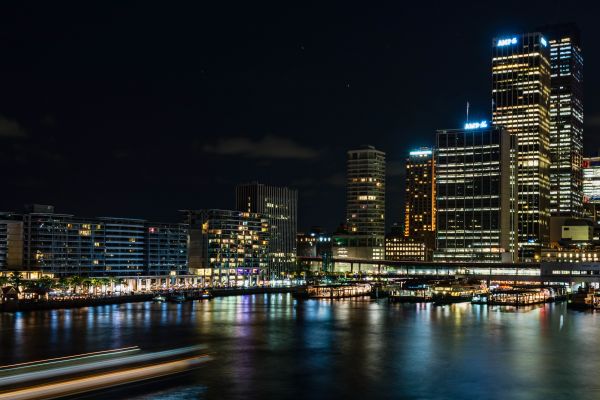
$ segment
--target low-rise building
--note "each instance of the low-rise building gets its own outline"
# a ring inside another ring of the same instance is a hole
[[[308,233],[298,233],[297,238],[297,249],[299,257],[321,257],[332,254],[332,236],[324,232],[318,228],[312,228]]]
[[[20,216],[22,248],[22,262],[13,269],[39,271],[57,276],[79,275],[84,276],[128,276],[174,274],[187,274],[187,226],[179,223],[154,223],[141,219],[109,217],[83,218],[68,214],[55,213],[53,206],[32,205]]]
[[[240,211],[210,209],[206,210],[186,210],[186,221],[189,227],[189,261],[190,273],[203,276],[205,282],[218,286],[232,286],[255,285],[265,279],[267,274],[269,251],[269,224],[268,219],[260,214]]]

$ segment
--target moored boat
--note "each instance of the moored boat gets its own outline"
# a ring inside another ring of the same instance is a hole
[[[303,290],[293,294],[293,297],[311,299],[334,299],[356,297],[369,296],[371,292],[371,285],[369,284],[356,283],[354,284],[324,285],[309,285]]]
[[[182,303],[186,301],[186,298],[184,294],[173,294],[168,297],[168,301],[176,303]]]
[[[166,297],[163,295],[159,294],[155,296],[154,296],[152,300],[155,302],[164,302],[166,301]]]
[[[481,295],[488,291],[480,284],[475,284],[465,283],[458,281],[449,282],[441,283],[433,287],[432,292],[432,299],[435,305],[442,305],[465,302],[471,302],[474,296]]]

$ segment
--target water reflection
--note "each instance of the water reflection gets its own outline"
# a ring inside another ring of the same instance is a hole
[[[110,391],[110,398],[204,398],[208,399],[245,398],[420,398],[435,399],[458,398],[517,398],[521,399],[556,398],[594,398],[590,394],[600,390],[595,367],[600,361],[600,355],[593,350],[600,345],[599,319],[596,314],[567,311],[564,304],[515,309],[465,304],[436,307],[430,304],[391,304],[363,299],[297,302],[288,295],[255,295],[175,304],[139,303],[78,309],[0,315],[0,363],[4,364],[135,345],[150,349],[205,343],[216,358],[210,365],[182,377]]]

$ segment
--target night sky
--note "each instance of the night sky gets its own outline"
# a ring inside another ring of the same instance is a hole
[[[53,4],[49,2],[4,2],[0,7],[0,210],[20,210],[25,203],[55,204],[57,211],[84,216],[120,216],[176,221],[180,209],[233,208],[235,184],[252,180],[299,189],[299,228],[304,229],[317,224],[333,230],[345,217],[344,175],[346,150],[368,143],[388,153],[387,224],[401,218],[404,159],[411,148],[433,144],[435,129],[461,127],[466,103],[471,102],[471,116],[487,118],[491,107],[491,41],[493,36],[531,30],[550,23],[576,22],[582,30],[585,68],[585,153],[592,156],[600,146],[600,72],[600,30],[598,2],[558,1],[391,2],[375,6],[370,2],[328,4],[324,3],[196,2],[185,5],[178,2],[84,2]]]

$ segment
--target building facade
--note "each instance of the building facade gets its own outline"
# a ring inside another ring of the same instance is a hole
[[[534,260],[539,257],[541,249],[548,246],[549,240],[550,194],[550,103],[551,81],[550,52],[548,41],[540,32],[496,38],[493,42],[492,77],[493,124],[505,128],[518,139],[518,155],[517,178],[518,188],[519,253],[523,260]]]
[[[272,278],[285,276],[296,269],[297,208],[298,194],[297,190],[281,187],[270,186],[254,182],[236,186],[236,210],[248,213],[260,214],[268,219],[269,229],[268,273]]]
[[[189,266],[191,274],[204,276],[204,282],[219,286],[239,286],[256,284],[267,277],[269,254],[269,222],[267,218],[259,214],[239,211],[210,209],[208,210],[186,211],[186,221],[189,228]]]
[[[405,229],[395,223],[390,232],[385,234],[385,260],[390,261],[430,261],[432,248],[426,246],[424,241],[420,240],[413,240],[405,236]]]
[[[511,262],[516,261],[517,227],[516,180],[516,159],[517,137],[500,127],[488,127],[486,122],[466,124],[465,129],[441,130],[437,132],[436,202],[437,206],[437,249],[434,253],[434,260],[439,261],[494,261]]]
[[[600,157],[589,157],[583,159],[583,194],[585,203],[600,204]]]
[[[340,254],[346,251],[350,255],[354,254],[357,258],[384,259],[385,213],[385,153],[369,145],[362,148],[348,151],[347,156],[346,216],[347,230],[347,235],[337,235],[334,246],[340,248]]]
[[[332,252],[332,235],[324,232],[320,229],[314,229],[314,228],[306,233],[298,233],[297,238],[297,253],[299,257],[316,257],[331,256]]]
[[[435,242],[436,218],[436,208],[435,199],[436,195],[435,186],[435,159],[433,150],[429,148],[422,148],[422,149],[411,151],[406,161],[406,178],[405,195],[404,218],[404,237],[409,240],[425,243],[428,249],[433,249]]]
[[[22,266],[23,254],[23,225],[20,216],[10,213],[0,214],[0,270],[17,269]]]
[[[551,82],[550,115],[550,211],[552,216],[560,216],[577,217],[582,215],[583,190],[582,186],[583,134],[583,61],[579,29],[573,24],[564,24],[545,27],[540,30],[546,35],[550,50]]]
[[[188,239],[188,227],[186,224],[168,223],[152,223],[150,222],[145,224],[145,266],[150,274],[167,275],[173,273],[179,275],[188,273],[187,251]]]
[[[22,215],[23,269],[30,270],[38,270],[58,276],[76,275],[85,276],[121,276],[156,275],[173,273],[180,274],[187,273],[187,226],[180,224],[155,224],[139,219],[105,217],[95,218],[81,218],[68,214],[57,214],[51,206],[36,206]],[[160,226],[165,230],[149,239],[150,227]],[[173,236],[166,233],[178,231],[177,240],[173,241]],[[172,251],[164,252],[165,242],[169,243]]]

